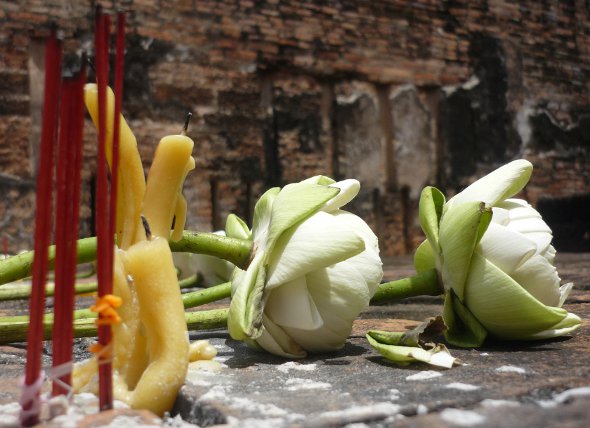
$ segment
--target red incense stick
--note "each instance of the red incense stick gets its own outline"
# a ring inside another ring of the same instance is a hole
[[[53,344],[53,368],[54,374],[53,395],[66,394],[70,392],[73,337],[73,311],[75,299],[76,242],[78,236],[82,137],[84,118],[83,101],[83,87],[86,77],[84,64],[79,74],[74,78],[65,80],[62,84],[60,131],[56,177],[57,177],[56,242],[55,281]]]
[[[110,17],[103,14],[97,7],[95,40],[96,60],[96,72],[98,95],[98,147],[96,200],[97,266],[98,294],[100,298],[112,293],[112,279],[113,255],[112,237],[109,237],[110,233],[108,189],[108,168],[106,158],[106,130],[107,116],[106,92],[108,80],[108,40],[110,29]],[[113,401],[112,388],[112,367],[109,357],[110,352],[97,354],[99,365],[99,402],[100,410],[107,410],[112,408]],[[98,339],[102,349],[109,349],[111,341],[111,325],[99,323],[98,330]]]
[[[53,31],[46,43],[45,62],[45,81],[43,115],[41,142],[41,153],[37,181],[35,226],[34,257],[32,271],[32,287],[29,304],[30,310],[30,323],[27,335],[27,347],[25,377],[21,398],[21,421],[23,426],[32,426],[39,422],[39,394],[42,380],[41,365],[41,357],[43,334],[43,319],[45,304],[45,287],[48,264],[47,255],[51,231],[51,198],[53,181],[52,176],[54,161],[54,150],[58,123],[60,75],[61,69],[61,44]]]

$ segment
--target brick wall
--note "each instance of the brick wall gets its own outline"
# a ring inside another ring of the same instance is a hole
[[[372,1],[130,0],[100,3],[108,10],[123,7],[129,11],[125,80],[124,113],[138,139],[146,171],[159,138],[180,130],[186,111],[195,113],[189,134],[196,142],[197,169],[189,175],[184,191],[189,203],[188,227],[203,230],[220,229],[231,211],[250,221],[253,205],[264,189],[319,174],[360,178],[363,190],[350,209],[362,215],[380,236],[384,256],[410,252],[422,238],[416,216],[418,194],[425,184],[435,184],[451,195],[474,178],[517,156],[532,160],[536,169],[526,195],[547,213],[562,242],[578,242],[574,249],[590,250],[590,230],[583,220],[590,215],[589,151],[590,143],[590,6],[587,1]],[[42,94],[42,42],[52,22],[63,31],[66,51],[73,57],[80,49],[91,49],[94,1],[21,0],[0,3],[0,193],[0,234],[13,252],[30,247],[34,213],[34,186],[40,125],[39,112]],[[81,235],[92,234],[91,209],[95,132],[87,123]],[[561,202],[575,207],[572,219],[558,215]]]

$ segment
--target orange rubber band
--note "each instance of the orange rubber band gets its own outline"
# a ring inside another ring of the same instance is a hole
[[[99,314],[99,318],[95,322],[97,326],[110,325],[116,324],[121,322],[121,319],[115,309],[122,305],[122,300],[120,297],[110,294],[108,294],[97,298],[95,305],[91,306],[90,310]]]
[[[97,342],[89,346],[88,350],[95,355],[99,363],[99,365],[108,363],[112,361],[112,356],[111,352],[112,348],[111,344],[105,345],[104,346]]]

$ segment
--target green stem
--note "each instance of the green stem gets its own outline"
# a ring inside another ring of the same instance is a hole
[[[226,326],[228,309],[210,310],[184,313],[189,329],[199,330],[206,329],[222,328]],[[0,344],[25,341],[29,323],[29,316],[23,315],[21,316],[0,317]],[[228,282],[206,289],[182,295],[184,307],[190,308],[206,304],[229,296],[231,292],[231,283]],[[87,309],[74,310],[74,337],[90,337],[96,335],[96,328],[94,322],[97,314]],[[46,340],[51,339],[51,331],[53,324],[54,314],[44,314],[44,334]]]
[[[170,241],[170,249],[175,252],[189,252],[215,256],[226,260],[240,267],[246,267],[249,261],[252,245],[252,241],[226,237],[211,233],[194,232],[185,230],[182,238],[178,241]],[[33,250],[0,261],[0,285],[25,278],[31,275],[33,259]],[[77,240],[77,264],[94,261],[96,256],[96,237]],[[55,246],[50,246],[48,255],[49,269],[53,269],[55,257]]]
[[[245,268],[249,262],[253,241],[228,237],[211,233],[194,232],[185,230],[181,239],[177,241],[169,241],[170,247],[173,252],[188,252],[208,255],[220,258],[228,261],[239,267]]]
[[[382,304],[391,302],[410,297],[421,296],[425,295],[432,296],[442,295],[443,291],[439,285],[437,273],[435,269],[431,269],[415,276],[380,284],[379,288],[371,300],[370,304]]]
[[[30,296],[31,286],[30,284],[20,284],[16,285],[0,288],[0,301],[5,301],[26,299]],[[97,291],[97,283],[93,282],[94,283],[79,283],[75,285],[75,294],[79,295],[80,294],[92,293]],[[180,289],[193,287],[199,285],[199,278],[197,274],[195,274],[179,281],[179,285]],[[46,284],[46,296],[49,297],[54,296],[55,288],[54,284]]]
[[[0,285],[28,277],[31,275],[34,251],[29,251],[5,259],[0,262]],[[77,243],[77,263],[79,264],[93,261],[96,256],[96,237],[80,239]],[[48,248],[48,255],[49,269],[54,269],[55,251],[55,246],[53,245]]]
[[[185,313],[185,319],[189,330],[207,330],[212,329],[225,328],[227,324],[227,316],[229,308],[218,309]],[[0,345],[18,342],[25,342],[29,324],[28,316],[21,317],[4,317],[0,318]],[[87,317],[77,318],[74,323],[74,337],[95,337],[97,332],[95,322],[96,314],[90,312]],[[53,321],[53,317],[47,314],[44,318],[44,340],[50,340],[52,335]]]
[[[187,325],[188,331],[197,330],[204,330],[226,328],[229,310],[229,308],[224,308],[218,309],[191,312],[185,313],[185,318]]]
[[[231,282],[227,282],[215,286],[189,293],[182,294],[183,303],[185,308],[190,308],[202,305],[225,298],[230,297],[231,293]]]

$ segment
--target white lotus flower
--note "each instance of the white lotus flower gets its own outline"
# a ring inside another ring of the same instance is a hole
[[[252,232],[254,256],[247,270],[236,269],[232,282],[232,298],[227,326],[231,336],[272,353],[286,357],[303,357],[308,352],[324,352],[341,348],[350,333],[353,321],[368,304],[383,275],[377,239],[366,223],[357,216],[339,209],[356,196],[360,188],[358,181],[349,179],[337,183],[326,177],[318,176],[298,183],[271,189],[264,194],[256,205]]]
[[[560,285],[560,279],[554,266],[555,249],[551,246],[552,232],[536,210],[523,200],[510,198],[526,185],[532,172],[532,166],[527,160],[518,160],[505,165],[474,183],[445,203],[444,196],[437,189],[430,187],[423,190],[420,203],[420,221],[427,238],[415,254],[415,267],[420,272],[435,267],[446,292],[444,316],[448,328],[447,341],[460,346],[480,346],[488,333],[500,339],[539,339],[555,337],[570,333],[580,326],[581,319],[561,308],[573,284]]]

